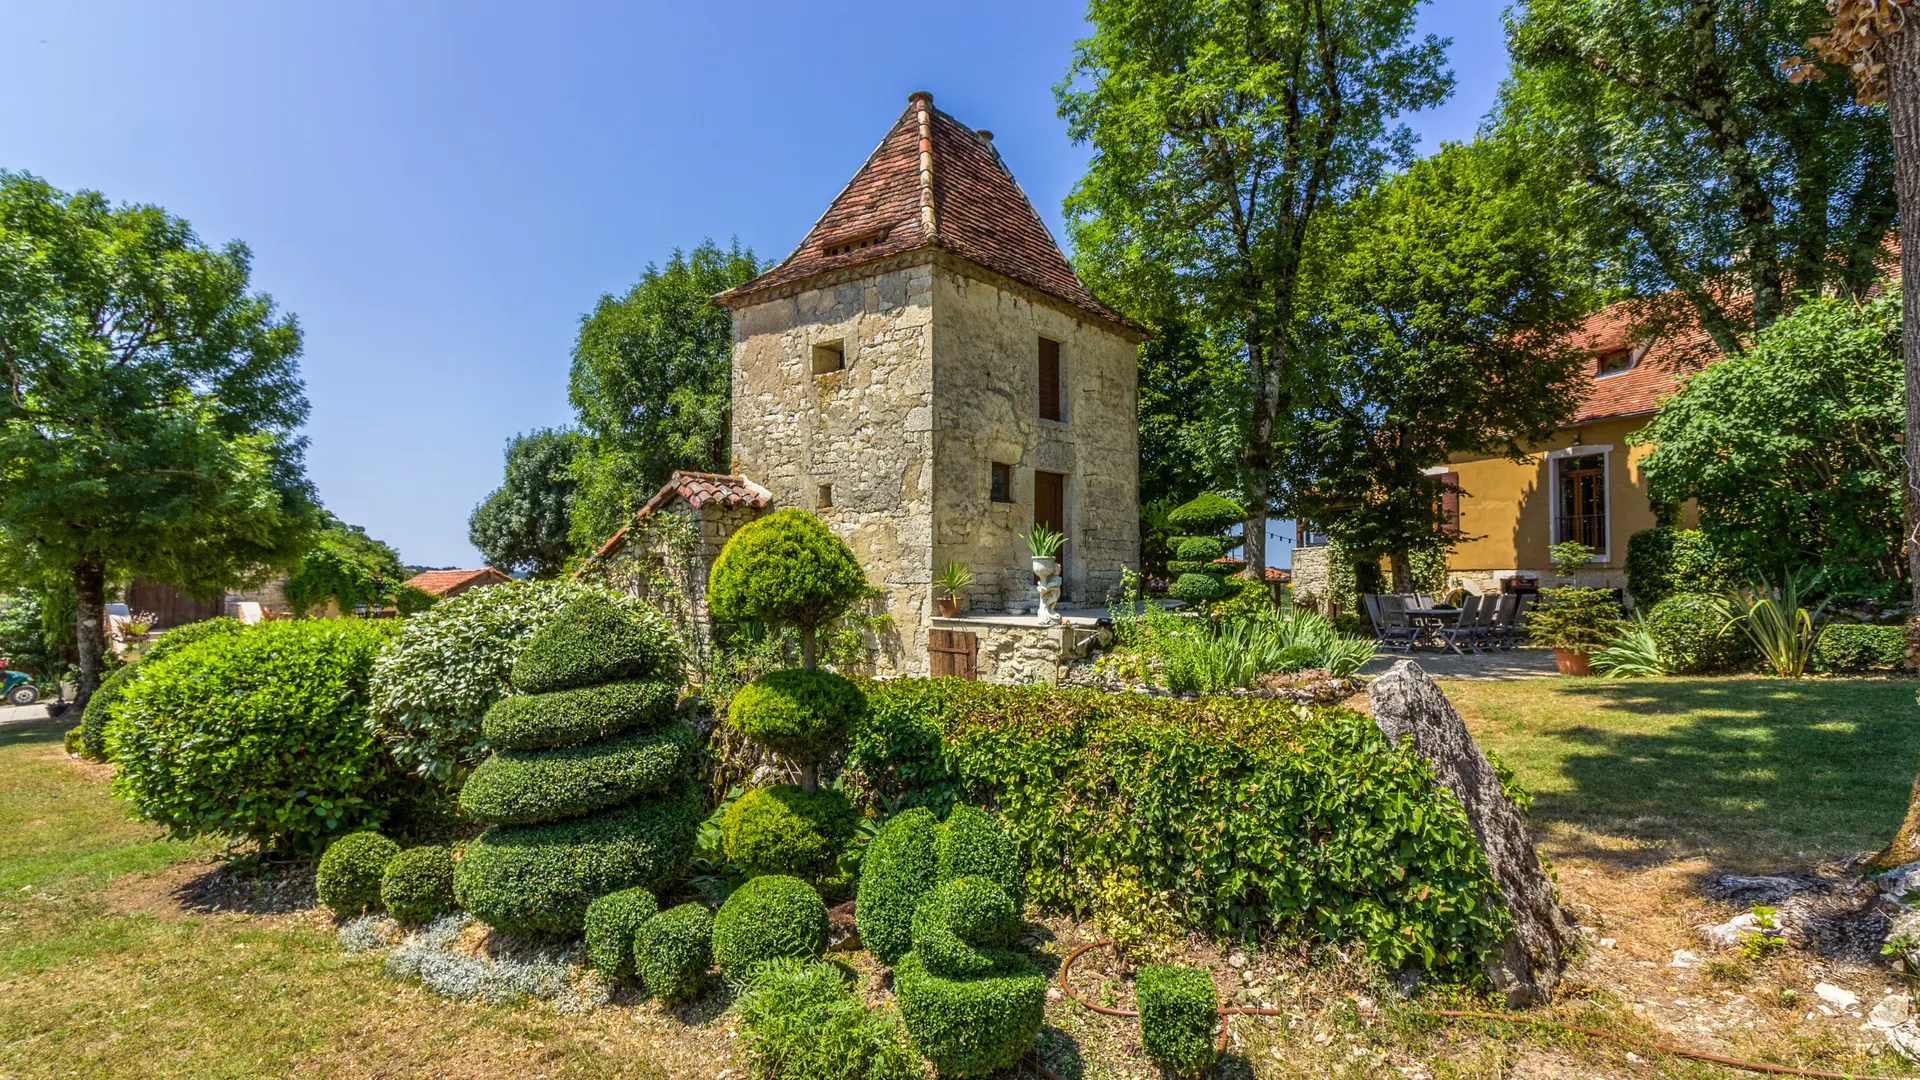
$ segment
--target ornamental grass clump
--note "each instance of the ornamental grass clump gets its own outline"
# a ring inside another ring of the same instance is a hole
[[[655,889],[672,881],[691,855],[701,804],[688,775],[696,741],[673,716],[673,690],[678,684],[677,644],[663,619],[597,593],[573,601],[530,639],[513,669],[512,684],[523,696],[503,698],[488,711],[481,733],[496,752],[475,769],[460,792],[461,809],[491,826],[469,845],[454,880],[460,903],[484,923],[515,933],[565,935],[582,931],[590,905],[601,896],[636,887]]]
[[[926,1070],[902,1033],[898,1020],[890,1012],[868,1009],[855,995],[843,969],[828,962],[786,959],[769,962],[758,969],[734,1008],[740,1019],[739,1042],[759,1080],[921,1080]]]
[[[1241,570],[1245,562],[1223,558],[1240,544],[1225,533],[1229,528],[1246,520],[1246,512],[1240,505],[1219,495],[1206,493],[1170,511],[1167,520],[1169,528],[1184,534],[1175,538],[1176,558],[1168,563],[1169,571],[1176,575],[1169,592],[1173,597],[1195,603],[1203,603],[1227,596],[1231,590],[1225,579]]]

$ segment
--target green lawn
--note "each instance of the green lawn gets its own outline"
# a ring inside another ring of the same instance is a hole
[[[1498,753],[1535,797],[1534,818],[1658,848],[1671,855],[1676,848],[1752,865],[1805,861],[1816,853],[1837,856],[1880,847],[1899,823],[1920,757],[1920,713],[1911,679],[1812,679],[1796,681],[1745,678],[1555,679],[1500,683],[1459,681],[1442,684],[1484,745]]]

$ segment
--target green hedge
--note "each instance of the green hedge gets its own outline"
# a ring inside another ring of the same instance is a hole
[[[1736,569],[1729,560],[1722,558],[1703,532],[1695,529],[1658,527],[1634,533],[1629,539],[1626,566],[1629,592],[1638,607],[1647,610],[1670,596],[1683,593],[1712,593],[1736,583]]]
[[[470,818],[494,824],[539,824],[579,816],[668,788],[683,774],[698,739],[691,727],[675,723],[656,731],[637,731],[603,742],[551,750],[498,752],[479,764],[460,791],[460,807]]]
[[[678,639],[665,617],[651,607],[622,605],[609,595],[589,594],[569,602],[541,631],[531,637],[512,668],[511,685],[523,694],[540,694],[623,680],[678,675],[681,657]]]
[[[329,845],[319,860],[316,869],[316,891],[321,902],[339,916],[352,915],[381,904],[381,887],[386,868],[400,852],[399,845],[376,832],[366,831],[341,836]]]
[[[390,914],[399,922],[415,924],[426,923],[453,911],[457,905],[453,888],[455,862],[451,849],[441,846],[421,846],[401,851],[388,863],[380,884],[380,899]]]
[[[729,896],[715,917],[713,936],[713,957],[728,979],[737,984],[745,983],[756,965],[778,958],[814,959],[824,954],[828,935],[828,916],[826,906],[814,888],[796,877],[770,875],[749,879]]]
[[[1847,624],[1829,624],[1824,627],[1814,647],[1812,659],[1815,671],[1838,673],[1901,668],[1905,661],[1905,643],[1902,627]]]
[[[839,853],[855,835],[860,817],[842,793],[825,787],[809,793],[796,785],[788,784],[752,790],[730,804],[722,820],[723,844],[727,857],[749,874],[789,874],[813,879],[833,872]]]
[[[1136,1005],[1142,1045],[1150,1057],[1175,1076],[1188,1077],[1201,1075],[1213,1062],[1216,1048],[1214,1030],[1218,1015],[1218,999],[1212,977],[1206,970],[1171,965],[1143,964],[1135,975]]]
[[[911,929],[914,908],[938,879],[937,841],[939,825],[931,809],[915,806],[892,817],[869,844],[862,860],[855,911],[857,925],[864,947],[889,967],[912,948]]]
[[[992,974],[960,978],[932,974],[918,953],[908,953],[893,970],[900,1013],[912,1040],[943,1077],[981,1076],[1012,1066],[1032,1047],[1045,1017],[1047,975],[1029,959],[1011,952],[1002,954],[1005,965]]]
[[[622,681],[541,694],[503,697],[487,710],[480,729],[486,744],[497,750],[539,750],[581,745],[631,731],[662,727],[673,717],[678,697],[678,684],[666,678]]]
[[[168,631],[158,639],[142,646],[140,652],[142,663],[157,662],[191,645],[210,638],[245,632],[247,625],[235,619],[223,616],[186,624]]]
[[[486,923],[512,932],[541,935],[575,934],[583,928],[585,913],[593,898],[634,886],[658,888],[681,871],[691,856],[696,828],[704,815],[698,794],[690,790],[670,797],[651,798],[585,817],[548,825],[490,827],[470,844],[456,871],[456,894],[462,907]]]
[[[648,991],[661,1000],[669,1003],[690,1000],[698,994],[712,964],[713,915],[698,903],[685,903],[656,915],[643,924],[636,935],[634,947],[634,968]]]
[[[1728,625],[1728,609],[1716,596],[1694,593],[1679,593],[1660,600],[1647,615],[1647,626],[1666,670],[1673,674],[1696,674],[1723,671],[1734,668],[1753,658],[1755,653],[1750,640],[1740,627]]]
[[[612,984],[631,980],[635,976],[636,941],[643,926],[660,912],[659,906],[654,894],[643,888],[636,887],[622,890],[594,899],[587,909],[584,922],[584,931],[589,963],[602,983]]]
[[[91,759],[105,760],[108,754],[106,732],[113,707],[140,672],[139,663],[128,663],[116,667],[106,674],[89,700],[80,720],[82,752]]]
[[[1114,876],[1135,879],[1149,891],[1169,893],[1200,929],[1227,936],[1262,927],[1300,935],[1363,942],[1374,959],[1390,969],[1415,964],[1470,978],[1510,923],[1459,802],[1436,786],[1430,767],[1409,746],[1394,750],[1368,718],[1345,708],[1308,711],[1274,701],[1228,697],[1192,701],[1041,687],[1007,687],[953,680],[900,679],[869,683],[869,730],[855,734],[861,758],[851,780],[872,786],[860,796],[878,799],[910,783],[922,790],[959,792],[970,802],[995,806],[1024,863],[1028,899],[1059,909],[1075,908],[1093,885]]]
[[[728,722],[747,739],[801,765],[814,762],[841,746],[847,734],[865,713],[865,696],[852,682],[832,672],[783,669],[764,673],[734,695],[728,707]]]

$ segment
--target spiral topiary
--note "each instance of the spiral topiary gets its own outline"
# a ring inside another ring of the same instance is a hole
[[[797,785],[786,784],[749,791],[729,806],[722,820],[723,845],[728,858],[749,874],[785,874],[817,879],[832,872],[841,849],[852,839],[858,827],[858,813],[842,793],[825,787],[809,793]]]
[[[744,982],[758,963],[782,957],[813,959],[825,954],[828,931],[827,908],[817,892],[805,882],[790,876],[770,875],[749,879],[723,903],[713,923],[712,956],[728,979],[737,984]]]
[[[895,986],[902,1018],[914,1043],[943,1076],[982,1076],[1015,1064],[1032,1046],[1045,1016],[1046,976],[1029,958],[1005,948],[1017,927],[1016,906],[1001,888],[983,878],[962,878],[940,885],[918,905],[913,922],[913,950],[895,965]]]
[[[331,842],[316,866],[316,891],[321,902],[339,916],[353,915],[381,903],[381,885],[387,866],[400,852],[399,845],[377,832],[364,831],[349,834]]]
[[[584,929],[590,905],[603,896],[637,887],[653,889],[669,884],[691,855],[702,807],[688,775],[696,738],[671,718],[679,650],[671,631],[657,613],[618,605],[607,595],[593,594],[572,601],[530,637],[514,665],[511,684],[523,695],[495,702],[482,727],[502,748],[477,767],[460,792],[463,812],[490,825],[459,862],[454,885],[461,904],[477,918],[504,931],[564,936]]]
[[[1177,539],[1176,558],[1168,563],[1169,570],[1178,575],[1169,590],[1171,596],[1194,603],[1203,603],[1229,595],[1224,579],[1244,568],[1244,562],[1222,559],[1238,542],[1222,534],[1234,524],[1244,522],[1247,514],[1242,506],[1218,495],[1206,493],[1170,511],[1167,520],[1170,528],[1189,534]]]
[[[689,1000],[697,995],[712,964],[713,915],[698,903],[686,903],[655,915],[641,926],[634,941],[634,966],[644,985],[656,998],[669,1003]]]
[[[380,899],[390,914],[399,922],[411,924],[427,923],[453,911],[457,905],[453,890],[455,860],[451,850],[445,847],[428,845],[402,850],[388,863],[380,884]]]

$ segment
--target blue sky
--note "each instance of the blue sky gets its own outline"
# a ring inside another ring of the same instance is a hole
[[[919,88],[968,125],[993,129],[998,147],[1057,236],[1061,201],[1084,168],[1086,152],[1069,144],[1050,95],[1084,26],[1079,5],[1062,0],[929,5],[836,2],[697,4],[392,4],[28,3],[0,0],[0,67],[9,88],[0,106],[0,167],[37,173],[63,189],[96,188],[116,200],[157,203],[190,220],[209,243],[243,238],[255,252],[255,283],[299,316],[307,336],[303,370],[311,403],[309,469],[327,506],[423,565],[478,565],[465,533],[468,513],[500,481],[502,448],[514,432],[571,421],[564,388],[576,321],[601,293],[624,291],[646,264],[707,237],[737,237],[764,258],[786,254]],[[1499,17],[1506,0],[1441,0],[1424,13],[1424,29],[1452,38],[1458,92],[1444,107],[1410,119],[1427,143],[1470,136],[1507,68]]]

